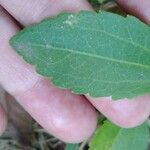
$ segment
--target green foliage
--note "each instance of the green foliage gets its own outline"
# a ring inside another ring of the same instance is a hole
[[[150,35],[150,28],[142,22],[132,16],[124,17],[114,14],[106,12],[95,13],[95,12],[82,11],[82,12],[76,14],[66,13],[60,14],[59,16],[43,21],[39,24],[26,28],[11,39],[10,43],[19,54],[28,62],[36,66],[37,72],[48,77],[58,87],[71,89],[73,91],[78,94],[84,94],[88,93],[92,96],[96,97],[103,96],[111,96],[115,99],[126,98],[124,97],[130,98],[150,92],[150,41],[149,43]]]
[[[79,149],[79,145],[77,144],[67,144],[65,150],[78,150]]]
[[[106,121],[103,125],[98,128],[90,144],[90,150],[146,150],[149,136],[149,131],[146,123],[145,123],[138,127],[130,129],[119,128],[119,127],[115,125],[108,121]]]

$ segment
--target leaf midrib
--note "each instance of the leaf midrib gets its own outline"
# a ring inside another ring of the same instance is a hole
[[[52,49],[61,51],[68,52],[72,53],[86,56],[90,57],[97,58],[113,62],[118,63],[129,65],[138,67],[142,68],[141,67],[146,69],[150,69],[150,66],[137,63],[133,62],[120,60],[118,58],[118,60],[116,59],[102,56],[88,53],[81,51],[83,52],[75,50],[66,48],[55,47],[51,45],[47,44],[46,45],[38,44],[33,44],[33,43],[29,45],[36,47],[41,47],[47,49]]]

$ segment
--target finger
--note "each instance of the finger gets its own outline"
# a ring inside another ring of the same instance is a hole
[[[33,116],[37,119],[40,124],[51,133],[60,139],[64,141],[71,142],[80,142],[88,138],[94,132],[96,125],[96,116],[94,108],[92,108],[89,104],[87,100],[86,100],[82,97],[75,95],[71,94],[69,91],[65,90],[61,90],[54,87],[46,80],[43,80],[37,85],[32,89],[26,93],[25,93],[15,97],[19,100],[20,104]]]
[[[88,97],[88,98],[95,107],[109,119],[116,124],[122,127],[129,128],[134,127],[143,123],[148,117],[150,113],[150,95],[144,95],[146,96],[142,96],[132,99],[132,100],[127,99],[119,100],[115,101],[111,99],[111,97],[96,98]]]
[[[8,43],[10,38],[19,30],[7,14],[3,12],[0,16],[0,34],[1,32],[0,41],[1,45],[0,46],[0,82],[6,90],[14,96],[15,96],[18,101],[32,116],[36,120],[43,126],[46,130],[62,140],[68,142],[79,142],[86,139],[94,132],[96,125],[96,114],[94,109],[88,102],[85,98],[73,94],[66,90],[58,89],[54,87],[45,79],[38,75],[32,67],[24,62],[11,48]]]
[[[41,20],[47,17],[55,15],[61,12],[62,11],[75,11],[83,9],[89,9],[91,8],[89,4],[88,4],[86,0],[61,0],[63,1],[57,0],[20,0],[0,0],[0,4],[14,17],[22,24],[24,25],[28,25],[39,22]]]
[[[143,0],[145,1],[141,0],[116,0],[119,4],[129,12],[139,17],[143,20],[149,24],[150,24],[150,8],[149,10],[150,6],[150,0]]]

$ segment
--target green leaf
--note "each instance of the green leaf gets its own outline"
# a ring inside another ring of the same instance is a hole
[[[130,129],[119,128],[119,127],[115,125],[108,121],[106,121],[103,126],[98,128],[90,144],[90,150],[146,150],[146,148],[148,144],[149,135],[149,131],[146,123],[145,123],[138,127]]]
[[[65,150],[78,150],[79,149],[79,145],[77,144],[67,144]]]
[[[10,43],[23,58],[28,62],[36,66],[37,72],[48,77],[58,87],[71,89],[73,91],[78,94],[85,94],[89,93],[90,95],[95,97],[104,96],[112,96],[113,99],[130,98],[150,92],[150,28],[142,22],[131,16],[124,17],[114,14],[106,12],[95,13],[95,12],[82,11],[82,12],[76,14],[66,13],[61,14],[56,17],[47,19],[36,25],[26,28],[11,39]]]

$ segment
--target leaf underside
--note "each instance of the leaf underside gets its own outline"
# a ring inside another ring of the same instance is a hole
[[[146,150],[146,148],[148,144],[149,134],[149,130],[147,124],[145,123],[138,127],[130,129],[119,128],[119,127],[115,125],[108,121],[105,121],[104,125],[102,127],[100,126],[97,130],[90,143],[90,150]]]
[[[17,52],[29,63],[36,66],[37,72],[49,78],[56,86],[69,89],[78,94],[88,94],[95,97],[112,96],[113,99],[130,98],[148,93],[150,92],[150,41],[149,43],[150,35],[150,28],[146,25],[134,17],[130,16],[124,17],[114,14],[106,12],[102,12],[98,13],[86,11],[82,11],[79,13],[65,13],[61,14],[56,17],[50,18],[30,27],[26,28],[11,39],[10,43]]]

